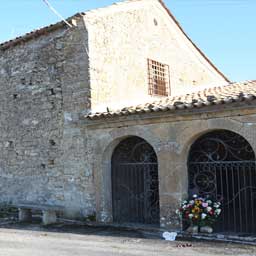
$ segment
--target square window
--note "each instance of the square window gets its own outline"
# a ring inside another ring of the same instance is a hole
[[[170,87],[170,83],[169,66],[153,60],[149,59],[148,60],[148,70],[149,90],[149,94],[151,95],[168,96],[169,94]]]

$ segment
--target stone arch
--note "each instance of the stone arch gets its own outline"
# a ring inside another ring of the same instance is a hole
[[[212,131],[225,129],[236,133],[240,135],[245,138],[252,147],[255,153],[256,151],[256,140],[253,139],[254,135],[250,136],[251,127],[246,128],[241,126],[242,125],[237,123],[231,120],[225,119],[217,119],[215,120],[205,120],[205,124],[204,122],[203,125],[194,126],[189,132],[188,136],[183,134],[181,140],[183,140],[181,144],[178,139],[178,143],[181,145],[180,154],[181,158],[180,156],[179,162],[184,163],[184,165],[182,169],[183,180],[182,184],[182,188],[183,198],[187,197],[187,192],[188,182],[187,184],[188,179],[187,160],[190,149],[193,143],[199,138],[205,134]]]
[[[230,120],[224,119],[220,119],[222,120],[210,120],[206,121],[206,123],[204,127],[198,126],[193,128],[192,132],[190,132],[190,136],[183,136],[182,140],[183,139],[185,138],[185,140],[182,144],[181,155],[182,157],[181,161],[187,162],[187,157],[189,153],[191,147],[194,142],[200,137],[209,132],[216,130],[228,130],[238,134],[246,139],[256,153],[256,142],[248,133],[247,129],[243,128],[239,125]],[[251,130],[251,128],[248,129]]]
[[[112,185],[111,174],[112,170],[111,165],[111,161],[113,153],[116,147],[124,140],[131,137],[138,137],[144,140],[151,145],[157,155],[156,146],[150,140],[141,134],[137,132],[133,134],[133,133],[127,134],[124,129],[121,134],[114,135],[111,140],[109,140],[107,144],[103,149],[102,153],[98,156],[101,163],[97,168],[95,176],[96,198],[96,206],[97,220],[100,222],[106,222],[113,223],[112,195]]]
[[[121,141],[114,150],[111,161],[112,165],[111,169],[112,171],[112,190],[113,218],[114,222],[125,223],[158,224],[159,224],[159,191],[158,168],[157,156],[152,146],[148,142],[141,138],[136,136],[133,136]]]
[[[256,214],[256,199],[254,195],[256,191],[256,179],[255,154],[253,149],[248,141],[244,137],[237,133],[226,129],[215,129],[202,134],[195,140],[189,149],[189,153],[187,156],[188,178],[188,195],[198,194],[204,197],[208,197],[222,202],[222,213],[220,220],[216,226],[216,230],[221,232],[256,233],[256,223],[253,218]]]

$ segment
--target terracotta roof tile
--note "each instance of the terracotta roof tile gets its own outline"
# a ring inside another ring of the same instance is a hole
[[[232,83],[228,85],[210,88],[204,89],[204,90],[185,95],[165,98],[161,100],[150,103],[142,104],[136,106],[126,107],[122,109],[110,112],[93,113],[84,117],[87,119],[94,120],[104,118],[112,118],[118,116],[122,116],[140,114],[152,112],[172,111],[204,107],[205,106],[217,105],[222,104],[228,104],[233,102],[246,101],[251,101],[256,99],[256,80],[240,83]]]

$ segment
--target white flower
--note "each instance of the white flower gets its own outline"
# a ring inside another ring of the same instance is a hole
[[[176,214],[180,214],[180,212],[177,208],[176,213]]]
[[[212,201],[211,200],[207,200],[206,203],[211,204],[212,204]]]
[[[207,212],[210,212],[212,209],[213,208],[208,206],[206,209],[207,209]]]
[[[201,216],[202,219],[205,219],[207,215],[208,214],[202,213]]]
[[[195,193],[193,196],[193,198],[197,198],[198,197]]]
[[[188,215],[191,220],[193,218],[193,214],[190,214]]]
[[[181,203],[183,204],[187,204],[188,203],[187,200],[185,200]]]
[[[216,208],[219,208],[220,207],[220,203],[214,203],[214,205],[212,205]]]
[[[220,210],[219,208],[215,210],[215,214],[219,215],[221,212],[221,208]]]
[[[190,200],[189,203],[189,204],[193,205],[194,204],[194,200]]]

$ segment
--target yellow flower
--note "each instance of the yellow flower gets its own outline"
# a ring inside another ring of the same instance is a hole
[[[201,201],[199,200],[195,200],[195,204],[196,206],[200,206],[201,205]]]
[[[194,213],[198,213],[202,210],[200,208],[196,206],[197,207],[193,207],[195,208],[191,211],[193,212],[194,209]]]

